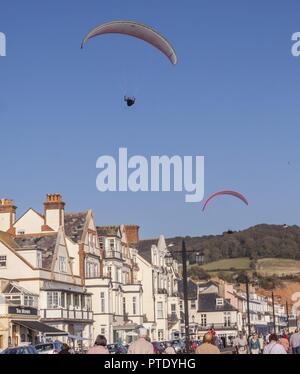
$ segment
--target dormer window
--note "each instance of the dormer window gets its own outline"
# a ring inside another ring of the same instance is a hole
[[[216,306],[219,307],[224,306],[224,299],[222,298],[216,298]]]
[[[24,235],[25,234],[25,230],[22,229],[17,231],[17,235]]]

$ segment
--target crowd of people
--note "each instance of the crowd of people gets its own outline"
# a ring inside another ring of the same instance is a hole
[[[274,333],[264,336],[261,334],[253,333],[249,338],[241,331],[237,338],[231,340],[231,345],[233,349],[232,353],[239,354],[286,354],[290,353],[295,354],[300,354],[300,333],[297,328],[292,334],[288,334],[285,332],[279,337]],[[222,347],[222,340],[218,337],[213,328],[205,334],[200,345],[195,345],[191,341],[191,350],[196,354],[220,354]],[[130,344],[127,354],[152,354],[157,353],[154,348],[153,344],[149,341],[147,330],[144,328],[139,328],[139,336],[137,340]],[[93,346],[87,352],[87,354],[109,354],[106,338],[102,335],[98,335]],[[176,354],[176,351],[171,343],[167,343],[166,347],[162,353],[167,354]],[[69,354],[73,353],[67,344],[63,344],[60,354]]]

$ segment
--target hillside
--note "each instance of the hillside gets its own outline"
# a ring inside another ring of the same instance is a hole
[[[228,258],[240,258],[245,257],[257,259],[264,258],[283,258],[295,260],[300,260],[300,227],[296,226],[289,226],[261,224],[242,231],[232,232],[226,232],[221,235],[214,235],[198,237],[185,237],[186,246],[188,251],[203,251],[206,263]],[[176,252],[180,249],[183,237],[175,237],[166,239],[168,245],[171,243],[175,245],[170,248],[171,252]],[[139,249],[141,253],[150,248],[151,244],[156,243],[158,240],[140,240]],[[189,254],[190,263],[194,262],[194,254]],[[180,254],[174,253],[174,255],[180,262]]]

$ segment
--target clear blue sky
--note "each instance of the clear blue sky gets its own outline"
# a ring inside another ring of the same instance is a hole
[[[7,34],[7,57],[0,58],[1,196],[15,199],[20,215],[29,205],[41,211],[45,193],[60,192],[64,197],[67,210],[74,212],[93,207],[98,224],[139,223],[142,237],[181,235],[198,235],[221,232],[228,229],[238,230],[260,223],[300,224],[299,185],[300,181],[299,126],[300,59],[291,55],[291,35],[300,29],[300,4],[298,0],[283,1],[239,0],[146,0],[74,1],[2,0],[0,7],[0,31]],[[183,193],[101,193],[96,190],[96,159],[103,154],[116,155],[119,146],[127,147],[130,155],[205,155],[205,196],[225,188],[237,190],[245,194],[250,202],[248,207],[231,197],[219,198],[210,205],[205,214],[201,212],[201,204],[185,204]],[[179,63],[174,68],[164,56],[145,43],[133,38],[113,35],[92,40],[83,51],[79,48],[81,39],[92,26],[116,19],[132,19],[151,25],[162,32],[176,47]],[[124,93],[135,94],[138,102],[129,111],[122,101]]]

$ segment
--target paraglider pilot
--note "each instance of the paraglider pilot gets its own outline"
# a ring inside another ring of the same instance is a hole
[[[132,104],[133,106],[135,102],[135,98],[134,97],[130,97],[124,96],[124,100],[127,104],[128,107],[132,106]]]

